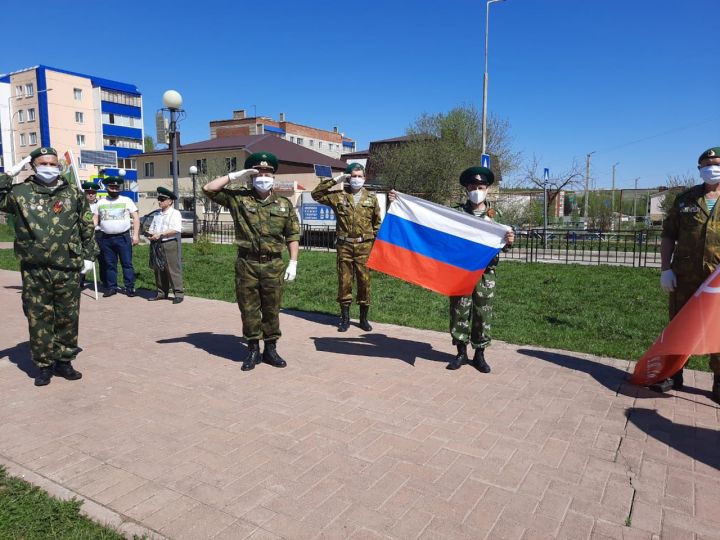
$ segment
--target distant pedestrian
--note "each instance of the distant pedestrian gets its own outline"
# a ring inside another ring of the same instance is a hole
[[[171,288],[173,292],[173,304],[180,304],[184,298],[182,269],[180,264],[178,240],[182,227],[182,217],[180,211],[173,207],[173,203],[177,198],[173,192],[163,187],[157,187],[157,200],[161,211],[154,217],[146,235],[150,238],[151,266],[154,272],[157,294],[148,300],[153,301],[167,299]]]
[[[698,167],[703,183],[692,187],[678,195],[664,220],[661,245],[661,286],[669,295],[669,313],[670,319],[674,318],[706,279],[713,273],[720,262],[720,220],[718,213],[717,201],[720,196],[720,147],[714,147],[703,152],[698,159]],[[714,377],[712,392],[712,399],[720,404],[720,351],[710,355],[709,365]],[[649,388],[659,392],[665,392],[672,388],[678,390],[684,388],[683,368],[669,379],[653,385]]]
[[[83,377],[71,364],[81,350],[78,346],[78,331],[80,300],[79,272],[92,268],[92,261],[97,254],[92,213],[85,197],[77,186],[61,176],[57,152],[51,146],[35,149],[18,167],[9,167],[9,174],[0,174],[0,210],[14,215],[15,253],[20,260],[23,309],[28,321],[32,359],[40,371],[35,380],[36,387],[49,384],[54,373],[71,381]],[[16,175],[29,160],[34,173],[22,183],[12,185],[12,176]]]
[[[95,225],[95,238],[99,247],[102,236],[102,232],[98,224],[98,215],[97,208],[98,202],[97,193],[101,186],[94,182],[83,182],[82,187],[92,212]],[[105,283],[106,279],[105,270],[105,265],[102,257],[98,257],[97,261],[99,269],[99,278],[101,283]],[[81,287],[83,286],[85,279],[85,273],[82,273]]]
[[[376,195],[365,188],[365,174],[364,167],[357,163],[350,163],[343,174],[323,180],[312,192],[313,199],[332,208],[336,217],[336,240],[338,287],[337,301],[340,305],[340,319],[337,331],[343,332],[347,331],[350,321],[349,311],[352,300],[352,283],[354,275],[357,282],[356,300],[360,307],[360,328],[366,331],[372,331],[368,318],[370,302],[370,273],[366,263],[381,223],[380,207]],[[344,182],[344,189],[340,190],[330,191],[335,185]]]
[[[118,177],[109,177],[102,180],[107,190],[107,197],[98,201],[98,223],[102,233],[102,238],[100,244],[101,253],[106,267],[106,279],[103,284],[105,289],[103,296],[108,297],[115,295],[118,291],[117,272],[118,258],[122,268],[125,293],[130,297],[135,296],[135,274],[132,258],[132,246],[139,244],[139,231],[140,225],[137,207],[130,198],[120,195],[123,180]]]
[[[236,244],[239,248],[235,268],[236,295],[242,318],[243,334],[248,343],[248,351],[241,367],[243,371],[251,370],[262,361],[275,367],[284,368],[287,362],[277,353],[276,344],[281,335],[279,320],[279,314],[284,281],[292,281],[296,278],[300,231],[298,218],[291,202],[287,198],[279,196],[273,191],[274,175],[278,168],[278,161],[275,155],[265,152],[250,154],[244,163],[245,170],[233,172],[210,182],[203,187],[205,194],[214,202],[229,209],[235,224]],[[248,179],[252,181],[252,188],[228,188],[229,181]],[[286,245],[291,259],[287,267],[283,264],[282,251]],[[259,340],[264,340],[265,347],[261,358],[259,347]]]

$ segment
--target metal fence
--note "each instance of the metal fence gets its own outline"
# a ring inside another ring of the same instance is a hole
[[[633,231],[605,232],[577,229],[548,229],[544,234],[541,228],[516,230],[513,248],[501,254],[502,258],[527,262],[536,262],[570,264],[603,264],[639,267],[660,267],[660,257],[661,229],[648,229]],[[301,245],[304,250],[317,249],[330,251],[335,248],[335,227],[303,225],[301,229]],[[198,221],[199,232],[215,243],[233,244],[235,236],[233,222]]]
[[[541,229],[516,230],[513,248],[504,253],[502,257],[515,260],[534,262],[619,265],[637,267],[660,267],[661,229],[648,229],[632,231],[606,232],[577,229],[548,229],[545,233]]]

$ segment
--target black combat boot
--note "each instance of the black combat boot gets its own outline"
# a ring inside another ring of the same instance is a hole
[[[369,307],[368,305],[360,305],[360,318],[359,327],[363,330],[368,332],[372,331],[372,327],[368,321],[368,317]]]
[[[349,305],[341,305],[341,309],[340,320],[338,326],[338,332],[344,332],[348,330],[350,321],[349,310],[350,309]]]
[[[716,403],[720,404],[720,375],[716,374],[715,373],[714,378],[712,390],[712,398]]]
[[[34,384],[36,386],[44,386],[49,384],[53,375],[53,366],[48,366],[46,367],[41,367],[39,374],[35,377]]]
[[[479,371],[483,373],[490,373],[491,369],[489,365],[486,361],[484,355],[484,349],[478,347],[475,351],[473,359],[473,366]]]
[[[57,361],[54,365],[54,374],[62,377],[68,380],[77,380],[82,378],[82,373],[74,369],[70,361]]]
[[[448,365],[445,369],[454,370],[459,369],[462,365],[468,361],[467,354],[467,344],[463,343],[456,344],[457,350],[457,354],[454,358]]]
[[[660,381],[649,386],[649,389],[655,392],[664,393],[672,389],[677,390],[681,390],[684,385],[683,371],[682,369],[670,378]]]
[[[282,368],[286,367],[287,364],[285,360],[280,357],[276,350],[276,341],[265,341],[265,345],[262,358],[263,362],[275,367]]]
[[[247,371],[254,369],[256,364],[260,363],[261,358],[258,340],[248,340],[248,349],[247,354],[245,358],[240,370]]]

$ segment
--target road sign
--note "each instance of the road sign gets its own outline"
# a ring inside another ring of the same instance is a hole
[[[488,154],[482,154],[481,157],[481,166],[483,167],[490,168],[490,155]]]
[[[543,177],[544,181],[548,181],[549,179],[549,168],[544,168],[544,172]]]

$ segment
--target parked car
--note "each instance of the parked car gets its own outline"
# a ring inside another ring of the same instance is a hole
[[[181,210],[182,225],[181,230],[181,236],[186,237],[192,237],[193,233],[193,212],[189,211]],[[156,209],[140,218],[140,232],[142,236],[147,232],[155,216],[156,216],[160,213],[160,209]]]

